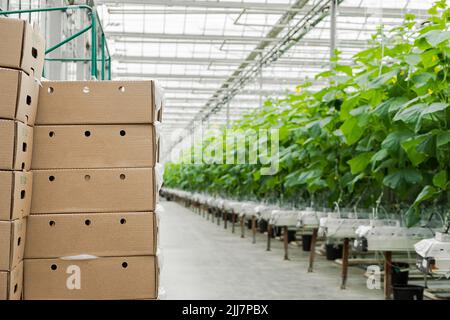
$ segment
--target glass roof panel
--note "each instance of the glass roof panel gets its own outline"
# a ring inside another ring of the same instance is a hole
[[[222,108],[207,120],[210,126],[226,124],[225,108],[228,104],[230,120],[253,108],[257,108],[264,99],[283,95],[287,92],[294,92],[297,85],[326,69],[329,64],[331,39],[331,20],[328,14],[312,28],[305,23],[306,18],[316,18],[330,6],[331,0],[295,0],[133,0],[119,3],[114,0],[96,0],[113,58],[112,76],[117,79],[158,79],[165,89],[167,103],[164,130],[171,132],[177,128],[191,128],[200,113],[205,115],[218,105]],[[412,12],[421,20],[427,17],[427,10],[434,0],[342,0],[337,9],[336,26],[336,47],[342,52],[340,56],[343,63],[351,64],[353,54],[366,47],[368,40],[381,23],[387,29],[402,22],[405,13]],[[301,39],[280,55],[276,61],[259,68],[258,63],[262,57],[268,57],[287,37],[292,30],[304,31],[302,35]],[[312,88],[317,90],[326,83],[316,82]],[[236,94],[230,94],[226,88],[237,88]],[[248,81],[244,76],[251,69],[257,70],[250,74]],[[222,102],[226,97],[233,97],[227,104]]]

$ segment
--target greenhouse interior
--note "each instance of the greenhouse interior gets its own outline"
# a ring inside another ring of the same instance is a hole
[[[0,300],[450,300],[450,3],[444,0],[11,0],[0,0],[0,255]],[[251,309],[255,316],[266,310]]]

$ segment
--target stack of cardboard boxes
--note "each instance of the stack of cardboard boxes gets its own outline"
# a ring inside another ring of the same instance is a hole
[[[26,234],[26,221],[29,214],[32,192],[32,174],[30,170],[32,155],[33,133],[39,88],[39,79],[42,73],[44,58],[44,42],[38,31],[22,20],[0,18],[0,38],[2,42],[0,52],[0,214],[0,300],[11,299],[20,299],[22,294],[23,266],[23,258]]]
[[[40,92],[34,139],[34,148],[32,162],[34,190],[28,226],[24,266],[24,299],[158,299],[159,270],[157,257],[158,221],[155,213],[159,185],[156,166],[159,158],[159,141],[155,123],[161,118],[163,100],[162,91],[154,81],[49,81],[43,83]]]

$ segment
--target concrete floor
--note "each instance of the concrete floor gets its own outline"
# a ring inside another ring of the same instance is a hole
[[[236,233],[232,235],[230,226],[225,230],[222,223],[220,227],[197,214],[173,202],[162,201],[165,211],[161,216],[160,241],[163,263],[161,274],[161,285],[166,293],[164,298],[177,300],[192,299],[216,299],[220,300],[247,299],[383,299],[382,290],[368,290],[362,269],[350,267],[347,289],[340,290],[340,267],[321,256],[316,256],[315,270],[312,274],[307,272],[308,254],[293,245],[290,249],[290,261],[283,261],[283,243],[274,239],[270,253],[266,251],[266,236],[258,234],[256,244],[252,244],[249,230],[245,239],[240,239],[240,229],[236,227]]]

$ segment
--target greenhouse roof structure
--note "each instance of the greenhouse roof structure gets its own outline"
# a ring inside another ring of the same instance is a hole
[[[353,54],[366,47],[371,36],[380,25],[385,29],[401,24],[406,13],[413,13],[419,20],[427,17],[427,10],[432,4],[432,0],[241,0],[130,0],[124,1],[96,0],[113,57],[113,78],[118,79],[158,79],[166,92],[166,104],[163,132],[175,136],[164,147],[166,153],[181,143],[186,134],[175,129],[184,129],[192,131],[201,123],[211,126],[221,126],[239,118],[241,114],[259,106],[268,98],[281,96],[289,92],[295,92],[297,86],[308,80],[313,81],[312,90],[320,88],[325,83],[314,80],[314,76],[328,67],[331,53],[338,48],[342,64],[351,64]]]

